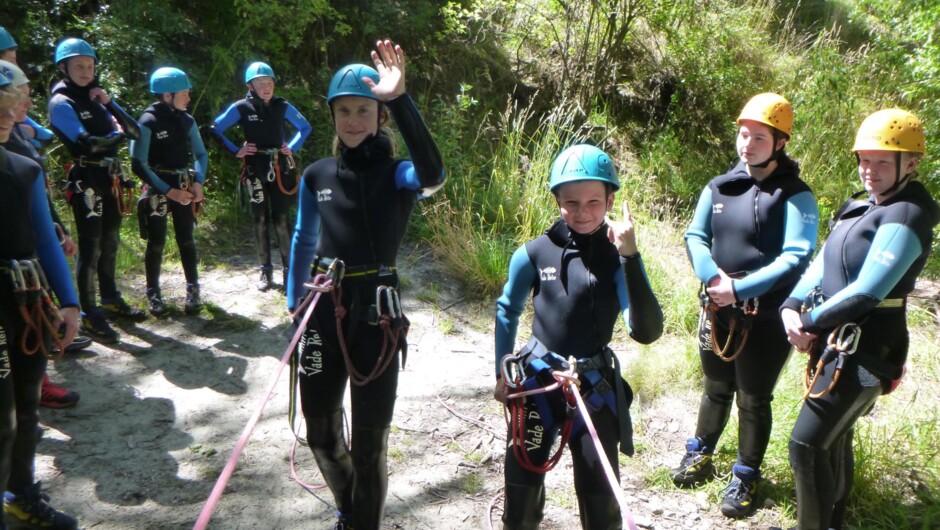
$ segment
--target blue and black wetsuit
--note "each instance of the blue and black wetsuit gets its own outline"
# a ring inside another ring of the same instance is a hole
[[[21,339],[25,326],[13,291],[14,286],[10,279],[10,260],[38,260],[52,288],[62,307],[78,307],[78,301],[70,277],[68,265],[57,238],[48,207],[48,200],[40,166],[27,158],[11,153],[0,147],[0,218],[0,226],[4,226],[4,234],[0,241],[0,489],[19,493],[34,485],[34,457],[37,442],[38,410],[40,391],[46,367],[46,359],[40,352],[28,356],[21,348]]]
[[[587,236],[573,232],[560,219],[543,235],[521,246],[511,257],[508,279],[497,305],[495,336],[497,372],[503,356],[513,351],[520,317],[531,292],[534,310],[533,339],[523,352],[539,347],[566,358],[578,358],[582,395],[593,396],[591,417],[612,467],[618,473],[617,444],[625,454],[633,454],[632,430],[628,412],[633,393],[620,374],[615,355],[608,346],[618,317],[622,317],[632,338],[643,344],[650,344],[661,335],[663,327],[662,311],[652,291],[640,256],[620,257],[615,246],[609,241],[605,224]],[[616,499],[608,484],[583,420],[576,424],[569,443],[574,467],[575,484],[584,528],[619,528],[621,517]],[[506,503],[503,520],[507,528],[535,528],[542,517],[545,474],[524,470],[515,456],[511,436],[506,455]],[[559,392],[552,392],[544,404],[533,398],[526,401],[527,432],[544,431],[542,438],[526,439],[526,449],[533,464],[540,465],[546,461],[565,415],[565,401]],[[623,393],[619,402],[615,389],[619,387]]]
[[[90,98],[89,93],[94,84],[82,87],[66,79],[53,86],[48,106],[48,113],[53,131],[67,149],[73,160],[68,177],[69,182],[67,195],[75,220],[78,238],[77,277],[79,297],[83,310],[88,312],[97,307],[94,281],[98,281],[102,300],[113,300],[121,297],[115,281],[116,257],[119,243],[121,218],[117,198],[111,189],[115,175],[124,183],[118,160],[118,149],[125,138],[138,139],[140,126],[112,99],[106,106]]]
[[[311,263],[323,264],[335,259],[344,261],[347,274],[342,283],[342,305],[348,310],[342,324],[351,361],[358,372],[370,373],[383,347],[383,332],[370,315],[370,305],[375,305],[377,289],[381,286],[398,288],[397,255],[416,201],[435,192],[444,182],[443,159],[409,95],[403,95],[386,103],[412,155],[411,161],[394,158],[387,130],[351,149],[341,146],[339,157],[321,159],[306,168],[300,183],[298,216],[292,248],[287,293],[288,308],[294,309],[306,293],[303,283],[309,279]],[[387,488],[386,454],[387,439],[396,397],[399,351],[383,374],[362,386],[351,386],[351,425],[352,453],[344,446],[342,402],[348,376],[337,333],[336,308],[330,296],[324,295],[316,308],[297,351],[301,404],[307,425],[308,442],[341,513],[352,521],[352,527],[365,530],[377,529],[381,520]]]
[[[27,116],[24,122],[28,126],[32,127],[35,133],[33,137],[25,137],[36,150],[42,149],[48,145],[54,138],[54,134],[52,130],[46,128],[36,122],[31,118]]]
[[[860,333],[857,351],[845,360],[835,388],[819,397],[806,399],[795,423],[790,442],[790,461],[796,483],[799,527],[804,530],[841,528],[854,474],[852,435],[855,422],[872,407],[877,397],[889,388],[891,381],[899,379],[907,356],[909,340],[906,322],[906,297],[910,294],[931,250],[934,228],[940,221],[940,207],[920,182],[913,180],[900,191],[880,204],[865,200],[856,201],[843,211],[821,251],[783,306],[798,311],[806,300],[810,309],[802,315],[803,329],[818,336],[816,355],[823,355],[829,335],[846,323],[857,323]],[[836,356],[823,366],[812,389],[813,394],[829,387],[835,372]]]
[[[222,145],[234,155],[240,148],[225,136],[225,131],[237,123],[242,129],[245,141],[257,145],[257,154],[244,157],[244,171],[242,177],[249,190],[250,203],[255,227],[256,246],[260,263],[269,276],[272,266],[270,247],[269,224],[273,226],[283,266],[288,267],[290,243],[287,218],[289,209],[296,199],[281,190],[281,186],[288,191],[296,188],[297,172],[292,160],[278,152],[286,144],[294,154],[299,151],[312,128],[303,115],[285,99],[276,96],[266,103],[251,92],[247,97],[232,104],[220,115],[216,117],[210,130]],[[285,123],[289,123],[298,130],[288,142]]]
[[[717,276],[719,268],[733,278],[733,287],[738,303],[718,309],[713,318],[702,318],[700,329],[700,354],[704,375],[704,390],[700,405],[695,436],[703,443],[703,452],[712,453],[729,417],[733,400],[737,397],[739,427],[737,464],[759,471],[771,433],[773,389],[791,349],[777,310],[805,269],[814,251],[818,224],[817,204],[810,188],[800,179],[798,164],[784,155],[777,159],[778,167],[764,179],[758,180],[749,175],[744,164],[740,162],[724,175],[714,178],[702,192],[690,225],[685,235],[689,257],[697,277],[706,285]],[[736,359],[728,363],[713,352],[712,327],[719,345],[727,344],[732,320],[738,320],[730,348],[736,350],[745,336],[742,330],[750,328],[743,348]],[[756,315],[745,315],[742,309],[744,303],[757,310]]]
[[[44,178],[44,184],[49,188],[47,180],[48,176],[44,157],[38,151],[35,145],[18,127],[14,127],[9,140],[3,145],[8,151],[28,158],[39,164],[43,172]],[[50,211],[57,233],[60,229],[64,235],[70,235],[66,226],[61,220],[52,202],[52,198],[47,195]]]
[[[138,203],[138,215],[141,227],[141,236],[147,239],[145,262],[146,278],[148,291],[159,293],[161,267],[167,232],[167,214],[172,213],[175,237],[187,284],[198,285],[197,254],[193,233],[195,224],[195,204],[184,205],[166,197],[171,188],[184,189],[195,183],[204,184],[208,161],[208,155],[195,122],[191,115],[164,102],[156,102],[149,106],[140,117],[141,135],[132,145],[132,167],[135,174],[147,185]]]

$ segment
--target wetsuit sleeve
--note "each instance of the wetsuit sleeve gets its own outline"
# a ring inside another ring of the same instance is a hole
[[[508,278],[503,290],[503,294],[497,301],[497,309],[495,323],[495,363],[496,377],[501,378],[500,367],[502,357],[514,351],[519,321],[527,300],[536,280],[536,269],[529,257],[524,245],[515,251],[510,261]]]
[[[209,163],[207,150],[194,120],[189,132],[190,145],[195,159],[194,169],[196,174],[196,181],[204,185],[206,177]]]
[[[305,177],[300,180],[299,197],[299,206],[291,249],[288,284],[286,288],[288,309],[292,311],[301,301],[305,294],[304,282],[308,280],[319,237],[320,219],[316,197],[314,191],[307,188]]]
[[[817,332],[855,319],[867,313],[885,298],[921,254],[923,250],[919,237],[910,227],[896,223],[881,225],[875,234],[868,253],[856,279],[825,302],[802,316],[803,326],[806,331]]]
[[[783,284],[790,284],[798,278],[804,267],[811,257],[815,247],[818,224],[818,212],[816,200],[810,191],[805,191],[790,197],[785,203],[784,230],[784,239],[780,255],[771,263],[740,279],[733,280],[732,284],[737,300],[743,300],[759,296],[771,291]]]
[[[711,245],[712,237],[711,226],[712,204],[712,193],[710,187],[706,187],[701,194],[689,227],[685,234],[687,252],[694,271],[699,280],[707,285],[709,281],[718,276],[718,267],[711,255]]]
[[[821,286],[822,281],[824,274],[824,258],[825,246],[822,248],[794,288],[790,295],[781,306],[781,309],[788,308],[800,312],[804,301],[809,293],[813,290]]]
[[[131,140],[136,140],[140,135],[140,126],[138,122],[120,107],[114,99],[110,99],[108,105],[104,105],[112,115],[123,130],[123,134]]]
[[[164,195],[168,192],[170,188],[168,184],[154,174],[149,165],[149,152],[151,136],[151,132],[149,127],[145,125],[141,129],[140,136],[137,140],[133,141],[131,146],[132,168],[133,172],[144,182],[155,189],[159,194]]]
[[[41,265],[49,283],[59,302],[61,307],[79,307],[78,299],[70,275],[70,270],[53,225],[45,189],[45,176],[41,174],[34,182],[31,197],[32,225],[36,239],[37,253]]]
[[[286,120],[297,129],[297,132],[287,145],[293,153],[297,153],[302,147],[306,139],[312,131],[312,127],[303,115],[291,104],[287,103],[287,108],[285,114]]]
[[[53,138],[53,132],[34,121],[31,117],[27,116],[24,122],[27,125],[33,128],[36,135],[28,140],[37,148],[42,148],[49,144]]]
[[[396,184],[399,189],[421,190],[420,196],[429,197],[442,187],[446,177],[445,174],[443,160],[438,148],[411,98],[408,94],[404,94],[387,102],[388,107],[404,139],[412,158],[410,168],[401,163],[396,172]]]
[[[93,136],[88,133],[81,123],[74,109],[68,103],[57,103],[50,111],[50,121],[54,128],[71,141],[80,144],[94,154],[109,152],[113,147],[124,139],[124,135],[118,131],[114,131],[105,136]]]
[[[237,153],[239,149],[236,145],[225,136],[224,131],[237,123],[240,118],[240,114],[235,104],[232,104],[220,115],[216,117],[210,129],[210,133],[227,149],[233,154]]]
[[[659,338],[663,332],[664,320],[661,307],[650,285],[641,256],[637,254],[629,257],[620,257],[620,263],[623,274],[615,274],[615,283],[624,321],[631,338],[642,344],[650,344]]]
[[[60,133],[73,142],[78,142],[80,136],[88,134],[78,117],[72,106],[64,102],[60,102],[51,108],[50,115],[50,122]]]

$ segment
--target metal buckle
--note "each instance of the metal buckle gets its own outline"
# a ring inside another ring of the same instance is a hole
[[[841,326],[838,331],[838,335],[834,332],[829,336],[828,345],[837,350],[840,354],[847,355],[851,355],[855,353],[859,343],[861,331],[859,326],[854,321]]]

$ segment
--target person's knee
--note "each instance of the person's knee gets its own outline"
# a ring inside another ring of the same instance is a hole
[[[737,405],[740,411],[751,413],[758,413],[770,411],[771,403],[774,397],[770,394],[754,394],[740,389],[737,394]]]
[[[812,472],[819,458],[823,457],[825,453],[824,449],[799,441],[791,437],[788,444],[789,454],[789,462],[794,474],[799,475]]]
[[[721,403],[729,403],[733,400],[736,388],[734,383],[729,381],[720,381],[705,377],[704,394],[709,400]]]

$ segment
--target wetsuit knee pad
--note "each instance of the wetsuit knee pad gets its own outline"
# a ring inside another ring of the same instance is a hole
[[[353,463],[356,469],[360,469],[372,467],[381,463],[386,457],[389,428],[367,428],[353,427],[352,432],[352,439],[353,449],[352,453]]]
[[[733,381],[720,381],[705,377],[704,384],[704,394],[709,400],[724,404],[730,404],[734,398],[736,387]]]
[[[342,426],[343,420],[343,410],[338,410],[325,416],[309,417],[304,418],[307,424],[307,440],[310,447],[315,450],[320,449],[331,453],[340,452],[345,452],[345,443]]]
[[[507,483],[505,487],[505,497],[504,512],[502,518],[503,530],[537,530],[543,517],[543,511],[545,499],[544,485],[533,486]]]
[[[580,520],[582,528],[593,530],[622,530],[622,517],[619,505],[615,497],[611,496],[579,496],[578,499]]]
[[[795,478],[801,474],[811,473],[819,461],[828,458],[828,452],[824,449],[817,447],[795,440],[791,438],[788,444],[789,456],[789,463],[794,472]]]
[[[737,405],[739,409],[751,413],[770,412],[770,408],[773,397],[772,395],[755,395],[738,389],[737,396]]]

